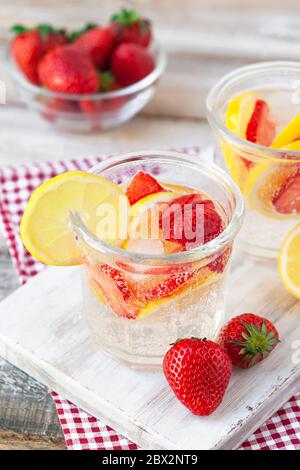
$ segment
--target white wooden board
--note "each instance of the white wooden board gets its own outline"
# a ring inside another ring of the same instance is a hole
[[[179,403],[169,388],[161,372],[148,372],[133,370],[94,349],[81,312],[81,282],[79,268],[50,268],[30,281],[3,301],[0,306],[0,355],[93,415],[100,418],[144,448],[157,449],[231,449],[236,447],[284,402],[295,393],[300,384],[300,365],[296,350],[300,336],[300,303],[288,295],[281,286],[275,268],[271,265],[242,260],[245,258],[241,256],[234,260],[228,299],[228,311],[231,315],[242,312],[253,311],[267,316],[275,322],[281,336],[282,342],[265,362],[248,371],[235,371],[223,403],[214,414],[206,418],[195,417]]]

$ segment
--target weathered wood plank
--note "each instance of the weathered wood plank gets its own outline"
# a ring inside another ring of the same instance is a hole
[[[24,435],[3,430],[0,429],[0,451],[7,450],[65,450],[65,444],[63,438],[43,438],[35,436],[24,436]]]
[[[36,115],[25,110],[6,106],[0,106],[0,167],[8,164],[29,163],[27,162],[82,158],[88,156],[147,149],[194,146],[195,145],[207,145],[210,140],[210,132],[206,123],[202,123],[192,120],[162,119],[153,119],[145,117],[138,117],[119,128],[110,131],[87,134],[64,132],[59,132]]]
[[[0,357],[0,428],[7,429],[20,433],[44,436],[58,436],[62,437],[61,429],[56,415],[55,406],[47,388],[39,383],[22,371]],[[8,254],[4,248],[0,248],[0,301],[19,286],[18,279]],[[0,450],[2,443],[2,436],[0,431]],[[13,448],[18,444],[11,443]]]
[[[19,283],[15,272],[13,268],[12,263],[10,259],[7,251],[5,247],[0,245],[0,301],[18,287],[19,287]]]
[[[294,39],[298,37],[297,31],[299,7],[297,0],[290,0],[284,3],[284,9],[279,1],[264,0],[260,1],[245,0],[242,5],[239,1],[226,0],[226,5],[223,0],[215,0],[208,2],[204,0],[178,0],[170,2],[170,0],[137,0],[133,3],[144,15],[150,17],[154,24],[157,38],[170,50],[210,54],[224,54],[236,57],[242,51],[250,58],[264,57],[269,53],[278,56],[282,51],[289,56],[294,54],[298,57],[298,49]],[[124,1],[118,0],[102,1],[100,5],[97,0],[88,0],[83,3],[79,0],[66,1],[54,0],[47,0],[42,2],[35,0],[15,0],[0,5],[0,26],[4,31],[14,23],[20,21],[31,24],[48,21],[62,26],[77,27],[92,19],[102,23],[106,22],[114,11],[124,5]],[[128,6],[132,6],[132,2],[125,2]]]

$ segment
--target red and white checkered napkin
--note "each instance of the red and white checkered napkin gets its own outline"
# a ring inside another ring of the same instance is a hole
[[[0,213],[10,253],[22,283],[42,270],[44,266],[32,258],[22,245],[19,234],[19,224],[28,199],[32,191],[45,180],[59,173],[76,169],[85,170],[96,164],[104,158],[97,157],[76,161],[54,162],[6,167],[0,170]],[[131,442],[126,438],[66,400],[64,400],[54,392],[52,392],[58,415],[65,437],[67,448],[74,450],[120,450],[137,449],[137,445]],[[292,399],[274,415],[242,445],[240,449],[253,450],[251,449],[272,450],[281,449],[300,450],[300,394]],[[199,149],[181,149],[191,155],[199,155]]]

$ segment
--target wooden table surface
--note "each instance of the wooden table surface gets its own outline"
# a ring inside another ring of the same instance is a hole
[[[284,10],[281,1],[263,0],[241,1],[233,0],[143,0],[132,2],[112,0],[67,0],[13,0],[0,2],[0,80],[4,80],[7,88],[7,104],[0,106],[0,166],[34,161],[79,158],[84,156],[122,151],[201,145],[207,145],[212,139],[205,119],[205,96],[210,86],[226,72],[246,63],[270,59],[287,59],[298,60],[300,56],[300,5],[298,0],[286,0]],[[99,18],[103,23],[112,11],[124,4],[128,6],[134,4],[147,15],[152,18],[156,28],[158,40],[164,45],[169,57],[168,67],[154,99],[142,114],[120,128],[102,133],[78,134],[57,131],[24,108],[11,84],[5,65],[5,49],[10,25],[17,22],[32,24],[42,21],[52,22],[58,25],[80,26],[84,21]],[[0,358],[0,449],[64,449],[64,442],[52,400],[46,388]],[[19,285],[0,231],[0,301]]]

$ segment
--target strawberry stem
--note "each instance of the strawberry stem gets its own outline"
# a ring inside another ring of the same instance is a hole
[[[37,30],[38,30],[40,34],[43,39],[47,39],[50,33],[65,34],[65,30],[61,28],[56,28],[49,24],[45,23],[40,23],[42,24],[39,24],[35,27],[27,27],[23,25],[19,24],[13,25],[11,28],[11,32],[15,34],[16,35],[22,34],[30,31]]]
[[[91,22],[89,22],[82,28],[78,30],[76,30],[70,33],[68,37],[69,42],[73,42],[79,37],[85,33],[99,26],[95,23]]]
[[[242,347],[241,348],[238,354],[244,356],[239,363],[243,363],[250,360],[248,367],[252,367],[263,353],[264,358],[267,357],[275,345],[279,343],[279,339],[274,337],[274,332],[268,332],[267,327],[265,322],[263,322],[261,328],[257,328],[254,324],[248,324],[243,321],[243,325],[246,331],[242,333],[242,337],[245,341],[237,341],[239,340],[232,341],[232,343]]]
[[[47,39],[50,33],[65,34],[65,30],[64,29],[56,28],[51,25],[46,23],[42,23],[37,26],[37,28],[39,31],[43,39]]]
[[[140,16],[136,10],[128,10],[124,8],[121,11],[111,16],[111,22],[117,22],[122,23],[123,26],[128,27],[137,22],[140,20]]]
[[[22,34],[28,31],[30,29],[25,26],[20,24],[15,24],[17,25],[13,25],[10,30],[11,32],[17,35]]]
[[[105,92],[110,90],[111,84],[112,86],[115,82],[115,76],[109,71],[99,72],[100,86],[100,91],[101,91]]]

